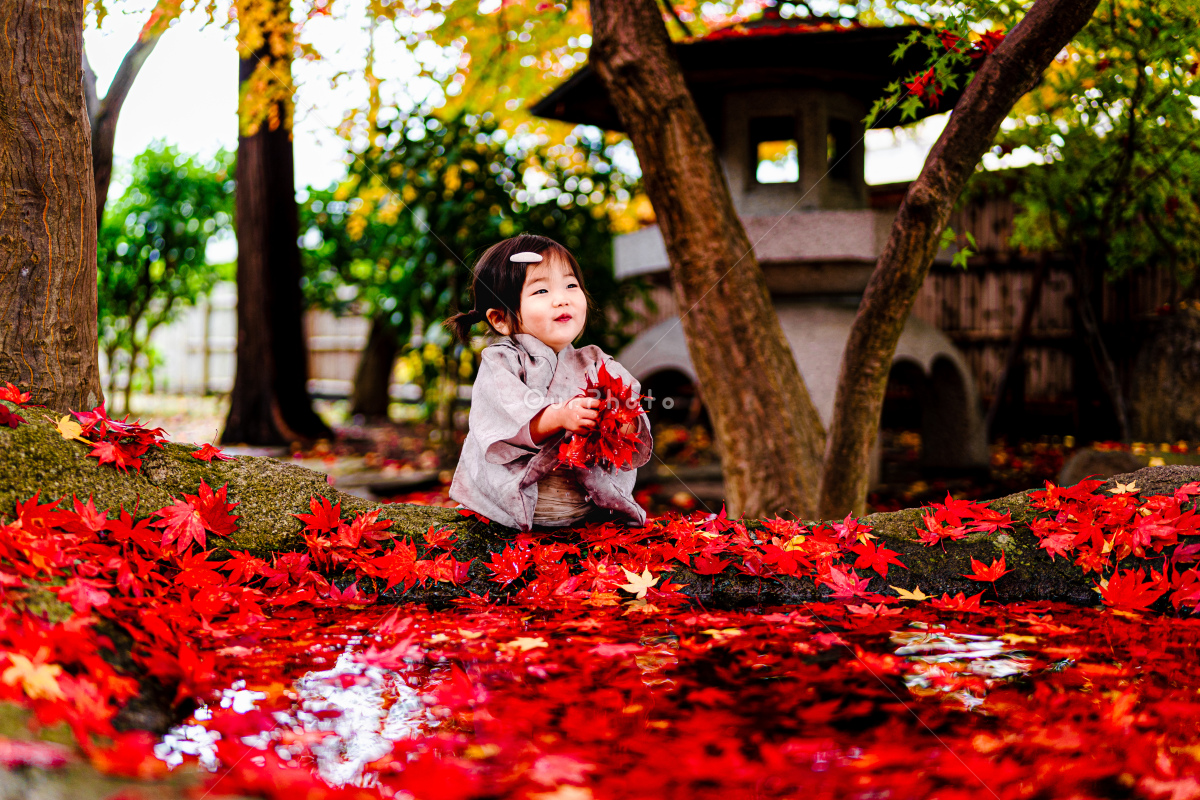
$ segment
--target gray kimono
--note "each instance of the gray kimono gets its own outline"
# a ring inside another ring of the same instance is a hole
[[[485,347],[472,393],[468,432],[450,491],[451,499],[498,523],[525,531],[530,531],[538,495],[538,481],[558,466],[557,451],[565,432],[557,433],[536,446],[532,440],[528,423],[546,406],[583,394],[589,377],[595,379],[600,363],[638,394],[641,385],[617,362],[595,345],[577,349],[568,344],[559,354],[532,335],[518,333]],[[581,486],[595,506],[612,510],[642,526],[647,514],[631,497],[637,469],[650,459],[652,441],[647,417],[643,413],[637,417],[639,444],[630,468],[614,471],[597,466],[573,471]]]

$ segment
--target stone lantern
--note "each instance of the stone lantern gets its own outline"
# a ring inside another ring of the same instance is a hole
[[[805,383],[824,422],[830,422],[842,351],[859,301],[894,220],[896,205],[874,201],[864,176],[864,117],[890,81],[915,71],[922,57],[893,64],[890,54],[915,28],[847,25],[770,16],[725,28],[700,39],[675,45],[686,80],[715,145],[736,207],[754,249]],[[910,317],[897,346],[892,375],[902,374],[920,407],[923,465],[939,469],[968,469],[986,466],[988,454],[976,387],[963,355],[939,329]],[[654,386],[657,374],[674,373],[696,381],[677,314],[640,333],[617,358],[645,385]],[[534,115],[615,130],[622,128],[599,78],[586,66],[532,107]],[[617,278],[641,275],[663,283],[669,281],[669,263],[660,231],[653,225],[614,240],[614,268]],[[897,110],[878,120],[876,128],[901,124]],[[945,96],[940,110],[949,109],[956,97]]]

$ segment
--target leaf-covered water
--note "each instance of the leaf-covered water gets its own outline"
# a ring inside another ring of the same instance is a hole
[[[276,617],[224,644],[215,666],[227,687],[155,751],[173,763],[186,753],[215,771],[210,781],[214,791],[290,796],[299,788],[390,797],[719,798],[744,797],[975,798],[1200,797],[1200,672],[1194,667],[1200,629],[1196,620],[1145,618],[1043,603],[985,607],[985,613],[950,613],[919,606],[877,609],[845,603],[731,614],[688,608],[647,613],[634,601],[628,604],[534,612],[522,608],[483,606],[431,611],[423,608],[327,610]]]

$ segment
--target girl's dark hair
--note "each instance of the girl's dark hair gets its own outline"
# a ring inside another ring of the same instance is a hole
[[[516,253],[531,252],[543,255],[544,259],[555,256],[564,260],[569,264],[587,300],[588,311],[592,310],[592,302],[584,284],[581,268],[568,249],[554,240],[539,235],[523,233],[493,245],[481,255],[474,267],[472,287],[473,309],[449,317],[444,324],[462,343],[469,343],[470,330],[478,322],[487,322],[486,313],[491,308],[503,310],[512,331],[517,331],[517,315],[529,263],[511,261],[510,257]],[[488,327],[494,333],[498,333],[488,322]]]

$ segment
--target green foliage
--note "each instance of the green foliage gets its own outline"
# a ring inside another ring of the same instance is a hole
[[[207,164],[159,142],[132,160],[127,191],[107,208],[98,236],[98,299],[100,346],[108,361],[110,398],[119,374],[124,373],[125,407],[136,375],[147,374],[154,361],[150,346],[151,333],[211,290],[222,268],[207,263],[205,256],[208,239],[232,224],[233,154],[221,151]]]
[[[452,313],[470,307],[471,265],[481,252],[497,241],[523,231],[550,236],[573,250],[585,274],[585,282],[598,307],[590,315],[586,341],[613,350],[624,344],[623,331],[631,320],[630,300],[644,292],[640,282],[615,282],[612,272],[612,239],[606,205],[612,198],[628,201],[633,182],[611,166],[603,140],[573,135],[566,144],[549,146],[534,136],[512,141],[487,113],[481,117],[462,115],[445,122],[432,117],[399,117],[381,125],[371,148],[352,163],[347,180],[334,190],[310,190],[300,210],[307,302],[340,313],[351,311],[388,319],[400,342],[424,353],[427,339],[448,349],[444,363],[457,363],[460,355],[439,324]],[[470,377],[470,366],[456,370],[460,378]]]
[[[898,106],[902,122],[914,120],[926,109],[938,109],[943,93],[959,91],[968,83],[981,60],[987,57],[1003,39],[1005,30],[1015,24],[1025,12],[1021,3],[968,0],[953,5],[892,3],[894,12],[927,26],[926,30],[913,32],[893,50],[892,61],[899,63],[914,50],[924,55],[924,65],[911,75],[897,79],[887,86],[882,96],[876,99],[865,120],[868,127]]]
[[[1200,16],[1191,0],[1107,0],[1039,87],[1020,103],[997,140],[993,153],[1000,157],[1022,148],[1036,153],[1042,163],[1005,174],[1020,212],[1015,222],[1015,244],[1034,249],[1059,249],[1113,277],[1155,264],[1170,267],[1184,286],[1190,284],[1200,263],[1200,82],[1196,75],[1200,59],[1195,32]]]

